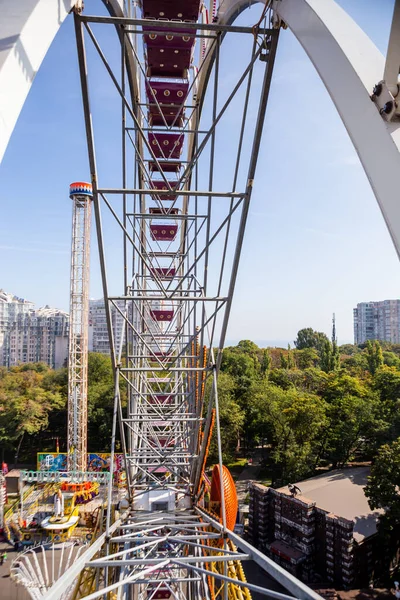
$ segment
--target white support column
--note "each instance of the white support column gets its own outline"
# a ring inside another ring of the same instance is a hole
[[[395,4],[394,9],[390,34],[387,52],[384,74],[383,78],[391,93],[396,97],[398,93],[398,80],[400,64],[400,0],[395,0]]]
[[[303,47],[315,67],[332,99],[352,141],[371,185],[397,252],[400,257],[400,203],[398,199],[398,174],[400,170],[399,136],[400,131],[398,122],[388,123],[382,118],[376,105],[370,100],[375,84],[382,80],[386,60],[362,29],[332,0],[275,0],[273,5],[277,15],[287,24]]]
[[[277,20],[281,19],[287,25],[303,47],[326,87],[350,136],[371,185],[397,252],[400,258],[400,203],[398,199],[398,174],[400,170],[400,127],[398,121],[386,122],[379,113],[379,108],[370,100],[374,87],[388,73],[390,83],[397,68],[395,33],[398,29],[398,0],[395,9],[389,55],[385,70],[385,58],[364,32],[334,0],[273,0],[273,7]],[[221,0],[218,19],[221,24],[231,23],[247,7],[262,0]],[[200,92],[207,79],[211,64],[204,69],[198,85]]]
[[[87,468],[87,379],[88,357],[88,324],[89,290],[90,244],[91,204],[93,195],[91,184],[80,182],[70,184],[70,197],[73,202],[72,242],[71,253],[70,323],[69,342],[68,369],[68,470],[85,472]]]
[[[1,163],[9,141],[33,82],[45,56],[61,26],[71,10],[76,7],[79,11],[82,7],[82,0],[0,0],[0,163]],[[98,0],[104,3],[110,14],[122,17],[124,0]]]

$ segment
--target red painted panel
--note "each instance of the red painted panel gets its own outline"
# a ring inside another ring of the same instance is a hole
[[[172,224],[151,224],[150,227],[151,239],[158,241],[173,241],[177,235],[178,225]]]
[[[187,78],[189,68],[191,63],[192,51],[191,49],[178,49],[170,48],[160,49],[147,46],[147,76],[152,77],[166,77]]]
[[[151,403],[169,404],[171,404],[173,397],[169,395],[155,394],[154,397],[155,398],[149,397],[148,402]]]
[[[156,158],[173,159],[178,159],[181,155],[184,138],[183,134],[155,133],[149,133],[149,142]]]
[[[170,200],[174,201],[177,197],[177,195],[175,194],[163,194],[161,195],[152,195],[153,198],[156,199],[163,201],[164,200]],[[156,190],[167,190],[167,187],[164,181],[153,181],[155,180],[151,181],[151,187]],[[167,181],[173,190],[177,187],[177,182],[175,181]]]
[[[160,322],[167,322],[172,320],[174,314],[174,310],[152,310],[151,309],[150,314],[153,320]]]
[[[149,117],[150,123],[154,126],[164,126],[164,118],[167,125],[174,125],[178,127],[182,126],[184,111],[184,103],[188,93],[189,83],[185,81],[180,82],[160,81],[151,80],[146,82],[146,92],[149,105]]]
[[[169,19],[178,19],[192,21],[197,21],[200,9],[200,0],[143,0],[142,4],[143,10],[143,18]]]
[[[149,161],[149,169],[151,172],[158,171],[168,172],[171,172],[178,173],[181,167],[181,163],[180,162],[164,161],[158,161],[158,166],[155,161]]]
[[[171,279],[175,277],[176,273],[176,269],[174,268],[168,268],[161,267],[157,268],[154,268],[150,269],[150,273],[157,276],[161,279]]]
[[[149,209],[149,214],[156,215],[175,215],[179,214],[179,209],[177,208],[164,208],[152,207],[150,208]]]

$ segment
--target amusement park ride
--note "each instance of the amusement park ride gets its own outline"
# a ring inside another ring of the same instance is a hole
[[[400,247],[400,206],[394,195],[400,166],[397,97],[400,56],[400,3],[396,3],[386,63],[369,39],[332,0],[275,0],[261,5],[258,23],[236,27],[234,20],[253,0],[140,0],[103,0],[110,16],[85,14],[82,0],[39,0],[34,10],[29,1],[20,1],[18,11],[12,1],[2,1],[5,23],[12,23],[35,72],[68,10],[73,10],[91,181],[71,184],[74,211],[69,372],[68,472],[61,474],[29,473],[25,480],[68,488],[70,505],[63,516],[48,517],[43,526],[54,530],[76,515],[72,487],[96,482],[99,474],[86,472],[87,296],[90,209],[93,204],[115,383],[111,460],[113,465],[118,431],[125,463],[125,507],[115,511],[113,473],[107,478],[107,496],[104,525],[58,579],[46,582],[21,559],[13,565],[13,578],[26,585],[33,598],[100,598],[242,600],[253,591],[275,598],[318,599],[318,595],[233,532],[238,507],[235,485],[222,460],[217,380],[233,297],[256,168],[279,34],[288,26],[303,45],[331,94],[370,180],[397,251]],[[116,91],[113,109],[121,136],[120,186],[109,185],[96,165],[107,162],[107,148],[95,144],[95,126],[90,103],[90,61],[96,53]],[[31,84],[18,61],[18,46],[8,45],[0,69],[0,84],[10,91],[10,101],[1,105],[3,152]],[[284,586],[292,597],[246,582],[241,562],[252,560]],[[227,38],[234,38],[247,62],[233,78],[223,78],[230,57],[224,53]],[[121,255],[120,288],[112,292],[106,258],[118,239]],[[108,61],[100,40],[102,28],[112,28],[119,42],[119,65]],[[216,434],[219,458],[209,481],[205,469],[212,433]],[[124,320],[119,344],[115,342],[110,308],[114,307]],[[103,224],[105,218],[115,228],[110,245]],[[120,393],[122,383],[127,389],[127,403],[123,406]],[[222,138],[228,126],[231,130],[227,149]],[[256,114],[248,108],[258,106]]]

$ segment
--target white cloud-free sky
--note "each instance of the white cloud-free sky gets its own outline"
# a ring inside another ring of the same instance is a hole
[[[259,164],[228,335],[228,343],[249,338],[262,344],[275,341],[292,342],[299,328],[308,326],[330,333],[332,313],[336,313],[339,342],[352,341],[352,309],[358,302],[399,297],[400,265],[368,182],[345,130],[327,93],[302,49],[288,30],[281,35],[260,155]],[[36,78],[0,168],[0,197],[2,218],[0,224],[0,287],[42,305],[47,304],[68,310],[69,294],[69,260],[71,213],[68,186],[71,181],[89,179],[72,18],[68,18],[50,49]],[[383,54],[386,50],[394,0],[340,0],[340,4],[368,34]],[[104,111],[104,136],[113,116],[107,113],[107,94],[99,80],[93,83],[99,97],[93,99]],[[102,293],[96,251],[92,260],[91,297],[100,297]],[[241,22],[251,25],[257,21],[261,8],[258,4],[240,17]],[[99,0],[86,0],[86,12],[98,13]],[[117,167],[119,153],[110,148],[109,170]]]

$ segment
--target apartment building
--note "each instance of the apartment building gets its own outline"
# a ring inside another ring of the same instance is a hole
[[[34,303],[6,292],[0,288],[0,365],[4,366],[8,364],[8,359],[10,351],[9,326],[21,315],[29,313],[34,307]]]
[[[108,333],[106,313],[104,299],[89,300],[89,351],[107,354],[110,354],[110,345]],[[124,329],[124,317],[120,314],[124,312],[124,303],[120,301],[119,306],[121,311],[120,313],[115,306],[111,306],[111,316],[116,348],[119,348]]]
[[[21,363],[44,362],[53,368],[60,368],[66,365],[68,352],[69,315],[63,311],[46,306],[25,314],[18,315],[15,321],[9,325],[9,353],[8,366],[13,366]]]
[[[31,302],[4,291],[0,289],[0,365],[10,367],[21,363],[34,362],[44,362],[55,369],[64,366],[68,353],[69,315],[63,311],[46,306],[35,310],[35,305]]]
[[[296,483],[298,493],[293,495],[287,486],[275,490],[256,483],[250,485],[249,525],[248,534],[252,543],[291,573],[307,583],[331,585],[344,589],[367,586],[374,575],[379,576],[376,541],[377,523],[381,510],[371,511],[364,490],[369,474],[368,466],[351,469],[336,470]]]
[[[359,303],[353,310],[354,328],[354,344],[360,344],[368,340],[374,340],[387,341],[391,343],[400,343],[400,300],[385,300],[383,301]]]

